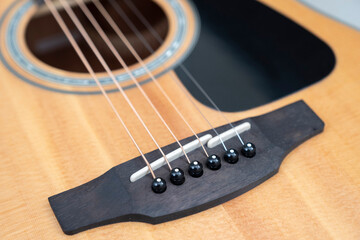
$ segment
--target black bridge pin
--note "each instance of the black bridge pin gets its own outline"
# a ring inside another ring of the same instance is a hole
[[[229,163],[232,164],[234,164],[238,162],[239,158],[239,154],[235,149],[231,148],[232,149],[228,149],[225,153],[224,156],[224,160]]]
[[[202,176],[203,174],[203,166],[200,162],[195,160],[196,161],[192,161],[189,165],[188,171],[191,176],[197,178]]]
[[[221,168],[221,161],[220,157],[216,156],[218,155],[213,154],[211,155],[207,158],[206,164],[209,169],[213,170],[217,170]]]
[[[161,193],[165,192],[166,188],[167,190],[166,182],[163,178],[159,177],[158,177],[154,179],[152,183],[152,190],[156,193]]]
[[[256,154],[256,148],[254,144],[250,142],[248,142],[242,146],[241,151],[241,152],[245,157],[250,158],[254,157]]]
[[[170,181],[175,185],[180,185],[184,183],[185,181],[185,175],[183,170],[179,168],[173,168],[170,173]]]

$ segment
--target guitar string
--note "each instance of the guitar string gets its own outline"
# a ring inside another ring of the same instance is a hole
[[[112,6],[113,8],[127,25],[135,34],[151,54],[155,52],[155,50],[150,46],[148,42],[142,34],[125,12],[119,4],[119,3],[113,0],[108,0],[108,1]],[[188,99],[201,115],[202,117],[219,138],[226,152],[227,148],[221,136],[204,114],[192,99],[190,95],[175,77],[173,72],[172,74],[171,72],[171,77],[174,82],[179,86]]]
[[[242,145],[244,145],[244,142],[240,135],[238,131],[231,122],[219,108],[206,92],[203,88],[194,77],[182,63],[180,66],[180,67],[186,74],[197,87],[209,101],[215,108],[220,114],[223,118],[228,124],[236,133],[237,136]]]
[[[141,155],[149,170],[151,174],[155,180],[156,176],[150,164],[145,155],[144,155],[136,141],[115,107],[105,90],[101,84],[94,71],[87,59],[74,38],[71,33],[69,29],[62,18],[56,7],[51,0],[43,0],[47,6],[62,30],[66,36],[79,57],[87,70],[94,80],[98,86],[100,90],[109,104],[116,116],[119,120],[126,131],[128,135],[137,149]]]
[[[194,130],[185,118],[181,112],[168,95],[152,73],[146,65],[132,45],[110,15],[106,9],[100,1],[96,0],[92,0],[92,1],[104,18],[122,41],[125,44],[132,54],[140,64],[142,67],[147,73],[152,80],[163,95],[174,109],[190,130],[192,133],[196,138],[200,144],[206,156],[209,157],[209,156],[203,144],[198,136]],[[140,87],[139,83],[137,86]],[[190,163],[189,158],[188,161]]]
[[[77,28],[80,32],[83,37],[107,73],[118,88],[128,104],[140,122],[147,132],[150,137],[157,147],[164,159],[168,166],[171,171],[172,169],[171,165],[166,155],[153,136],[143,120],[139,114],[136,110],[132,103],[123,89],[116,80],[116,79],[106,62],[96,47],[94,43],[89,36],[69,4],[64,0],[59,0],[59,1]]]
[[[82,0],[76,0],[77,3],[80,7],[86,16],[94,27],[98,33],[103,39],[106,44],[122,66],[130,76],[132,80],[145,98],[157,115],[166,127],[180,147],[186,158],[188,162],[190,164],[190,160],[187,154],[182,145],[177,138],[159,112],[150,99],[129,68],[126,64],[122,57],[121,57],[113,44],[106,34],[97,21],[94,16],[86,5]],[[204,147],[203,148],[204,152],[208,157],[208,155]],[[201,144],[202,144],[199,138],[197,136],[197,138]],[[189,127],[192,129],[190,126]]]
[[[244,145],[244,142],[236,128],[235,128],[231,122],[226,116],[225,114],[221,112],[219,108],[199,83],[183,64],[179,65],[182,70],[189,78],[202,93],[207,99],[211,104],[219,113],[231,128],[235,131],[238,138],[242,145]],[[145,17],[133,3],[132,1],[128,0],[124,0],[124,2],[132,11],[142,23],[152,34],[157,40],[160,44],[164,42],[164,41],[151,25]]]
[[[166,155],[163,151],[146,125],[142,118],[136,110],[131,101],[123,89],[117,81],[114,75],[101,54],[88,34],[84,27],[81,23],[72,9],[69,3],[65,0],[59,0],[59,1],[64,8],[67,13],[91,49],[96,56],[107,73],[120,91],[122,95],[131,108],[134,113],[137,117],[157,147],[164,159],[168,166],[171,171],[172,169],[171,165]]]

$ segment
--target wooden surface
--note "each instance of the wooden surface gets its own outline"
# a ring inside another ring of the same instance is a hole
[[[191,160],[198,160],[204,167],[204,174],[199,178],[191,177],[187,171],[189,165],[184,156],[171,163],[173,167],[177,167],[184,170],[186,182],[181,186],[170,185],[169,170],[166,166],[156,170],[157,177],[162,177],[169,183],[165,192],[161,194],[155,194],[151,189],[152,178],[150,174],[135,182],[129,182],[131,174],[142,168],[144,164],[140,156],[112,168],[104,174],[87,183],[49,198],[49,202],[64,232],[71,235],[92,228],[112,223],[133,221],[155,224],[166,222],[203,211],[226,202],[256,187],[277,173],[285,156],[302,143],[323,131],[324,123],[302,100],[263,115],[234,122],[233,126],[237,126],[246,122],[251,125],[251,130],[244,132],[242,138],[256,144],[256,155],[250,159],[240,154],[238,163],[229,163],[223,160],[220,169],[214,171],[206,168],[206,156],[201,147],[187,154]],[[224,156],[224,147],[220,144],[213,148],[205,146],[207,153]],[[226,141],[226,145],[235,149],[241,149],[242,145],[236,136]],[[150,162],[162,157],[157,149],[144,155]],[[167,153],[179,148],[179,144],[175,142],[162,148]],[[226,124],[215,129],[220,133],[230,130],[230,126]],[[183,146],[197,138],[192,136],[181,141]],[[202,136],[212,134],[214,130],[210,129],[198,135]]]
[[[70,239],[291,239],[360,239],[360,108],[358,104],[360,100],[360,33],[315,12],[295,1],[275,1],[265,0],[264,2],[306,28],[325,41],[334,50],[337,60],[334,71],[324,80],[308,88],[267,105],[246,112],[227,114],[232,121],[264,113],[303,98],[326,124],[324,132],[295,149],[285,160],[276,176],[244,195],[212,209],[178,220],[154,226],[142,223],[123,223],[105,226],[75,235]],[[122,127],[115,119],[103,96],[82,96],[68,95],[42,90],[17,79],[4,66],[0,65],[0,235],[0,239],[66,239],[71,238],[63,234],[47,201],[48,197],[91,180],[112,167],[138,155]],[[160,82],[197,132],[207,130],[205,123],[169,75],[163,75]],[[153,83],[145,84],[144,88],[179,138],[191,135],[182,125],[181,121],[157,90]],[[136,89],[127,92],[162,146],[169,144],[174,140],[159,123],[156,116],[144,103]],[[155,149],[118,93],[110,96],[122,109],[122,115],[145,152]],[[224,123],[217,113],[199,104],[216,126]],[[0,6],[1,13],[13,0],[3,0]]]

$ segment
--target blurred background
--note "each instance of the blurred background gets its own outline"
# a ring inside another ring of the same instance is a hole
[[[331,72],[336,63],[336,57],[330,47],[320,39],[297,24],[262,4],[256,1],[244,1],[222,0],[223,4],[219,5],[217,0],[193,0],[201,18],[201,28],[199,41],[194,50],[184,64],[223,111],[237,111],[249,109],[278,99],[323,79]],[[354,28],[360,29],[360,1],[356,0],[341,1],[337,0],[300,0],[304,5]],[[190,92],[201,102],[211,107],[211,105],[182,71],[178,68],[177,73]]]

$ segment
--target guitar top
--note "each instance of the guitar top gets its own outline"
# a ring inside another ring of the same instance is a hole
[[[71,0],[2,0],[0,9],[0,239],[312,239],[360,239],[360,108],[357,104],[360,100],[360,32],[293,0],[240,3],[230,1],[176,0]]]

